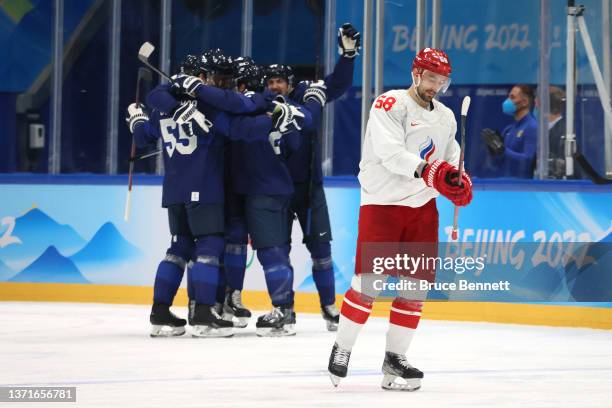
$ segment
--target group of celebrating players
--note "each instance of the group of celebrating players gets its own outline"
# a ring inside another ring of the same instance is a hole
[[[279,64],[260,67],[249,57],[232,58],[218,49],[210,50],[201,55],[188,55],[171,82],[157,86],[147,96],[145,105],[133,103],[128,107],[126,120],[137,146],[143,148],[162,139],[165,170],[162,194],[162,207],[167,208],[171,243],[157,270],[150,319],[152,337],[184,335],[186,322],[169,311],[186,271],[189,301],[189,324],[195,337],[231,337],[234,327],[245,328],[252,314],[241,301],[247,258],[248,237],[264,270],[267,288],[273,307],[270,312],[257,318],[256,327],[258,336],[283,336],[295,334],[293,271],[289,257],[291,230],[294,217],[299,220],[307,247],[311,255],[313,279],[319,294],[322,314],[329,331],[337,330],[340,314],[335,305],[335,285],[330,242],[332,238],[322,179],[320,150],[317,135],[322,110],[326,103],[341,96],[352,84],[354,61],[360,47],[360,33],[348,22],[338,30],[338,42],[341,55],[332,73],[323,80],[295,82],[291,67]]]

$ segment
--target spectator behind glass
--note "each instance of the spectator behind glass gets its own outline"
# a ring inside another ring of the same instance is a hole
[[[550,86],[549,90],[550,94],[550,110],[548,118],[549,142],[549,177],[558,179],[565,178],[565,141],[566,123],[562,114],[565,110],[565,92],[557,86]],[[538,117],[539,100],[536,97],[534,116]]]
[[[514,117],[514,122],[504,128],[501,133],[488,129],[483,129],[482,137],[488,147],[489,152],[493,157],[496,165],[501,169],[500,177],[533,178],[537,146],[537,122],[530,112],[534,102],[534,91],[531,86],[524,84],[518,84],[512,88],[507,98],[502,105],[502,113]]]

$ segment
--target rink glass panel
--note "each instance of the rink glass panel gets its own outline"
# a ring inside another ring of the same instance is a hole
[[[131,145],[131,135],[125,122],[126,108],[130,103],[134,103],[137,73],[138,69],[144,65],[136,58],[139,48],[146,40],[152,43],[159,49],[151,56],[150,61],[157,67],[159,63],[160,32],[161,22],[160,16],[161,8],[161,0],[122,1],[121,19],[120,80],[120,88],[118,110],[118,173],[127,173],[129,164],[129,157]],[[135,162],[135,173],[155,174],[156,157]],[[159,78],[158,74],[153,74],[151,84],[141,87],[141,99],[144,103],[144,97],[151,88],[159,83]]]
[[[598,173],[605,176],[606,172],[606,157],[605,144],[606,136],[610,140],[610,132],[605,130],[604,114],[590,65],[588,61],[582,37],[577,30],[576,37],[576,55],[577,63],[575,111],[575,130],[578,150],[583,154]],[[611,90],[609,69],[611,61],[608,61],[608,74],[605,73],[604,46],[602,31],[606,21],[602,13],[602,0],[586,0],[578,3],[585,5],[584,17],[598,63],[601,72],[607,85],[608,94]],[[560,48],[551,50],[553,59],[557,53],[563,53],[563,63],[565,59],[565,45],[563,40]],[[558,17],[553,14],[553,25],[565,25],[565,18],[564,14]],[[587,178],[578,168],[577,175],[582,178]],[[551,74],[551,84],[559,83],[554,79]],[[608,144],[608,149],[612,149],[612,145]],[[610,23],[610,15],[606,22]],[[611,49],[607,53],[609,59]],[[565,75],[561,80],[565,83]],[[612,163],[608,163],[608,171]]]
[[[171,68],[173,72],[177,71],[180,64],[188,54],[200,55],[207,50],[213,48],[220,48],[227,54],[233,56],[239,55],[241,43],[241,26],[242,0],[216,1],[191,0],[189,1],[172,1]]]
[[[53,7],[52,2],[42,2],[36,7],[26,5],[11,9],[0,8],[0,84],[0,172],[26,171],[31,172],[47,172],[48,141],[52,134],[49,127],[51,113],[52,81],[52,73],[48,69],[52,60],[54,24]],[[44,127],[46,140],[43,147],[29,148],[29,133],[30,125],[34,125],[38,132]],[[35,86],[37,79],[41,83]]]
[[[540,47],[540,2],[525,0],[514,2],[470,0],[462,2],[441,2],[440,35],[439,47],[447,51],[453,66],[452,87],[439,99],[453,110],[457,118],[462,98],[469,94],[472,99],[466,134],[466,167],[474,177],[495,178],[505,176],[489,155],[480,135],[482,128],[502,129],[514,119],[502,113],[501,105],[514,84],[524,83],[537,87],[539,83],[539,54],[547,51]],[[416,12],[415,1],[385,2],[384,55],[384,90],[407,87],[411,84],[410,70],[416,44]],[[577,56],[578,84],[575,119],[578,142],[584,153],[598,171],[604,172],[604,137],[603,114],[587,61],[581,39],[577,37]],[[361,116],[361,89],[362,61],[361,56],[357,62],[353,87],[342,100],[336,102],[333,175],[357,175],[360,153],[360,122],[356,119]],[[565,86],[566,52],[566,0],[549,0],[550,71],[547,76],[551,85]],[[609,23],[610,18],[603,18],[601,0],[584,1],[586,8],[585,16],[596,53],[603,71],[602,26]],[[341,0],[337,1],[336,22],[363,21],[363,8],[361,4]],[[427,35],[425,45],[431,44],[431,4],[426,12]]]
[[[141,65],[136,58],[137,47],[147,39],[158,47],[150,61],[160,66],[162,14],[161,0],[122,1],[120,11],[120,41],[117,103],[109,103],[110,88],[112,0],[64,0],[63,24],[54,28],[55,1],[19,2],[19,7],[4,5],[0,8],[3,76],[0,80],[1,133],[0,144],[0,172],[48,172],[49,145],[53,138],[52,115],[53,32],[61,30],[65,55],[63,66],[60,139],[61,172],[105,173],[110,172],[126,173],[131,140],[124,123],[125,108],[133,99],[137,68]],[[452,87],[440,99],[456,113],[465,94],[472,97],[466,137],[466,167],[475,178],[500,177],[480,137],[481,128],[501,129],[513,119],[501,113],[501,105],[512,85],[520,82],[538,86],[540,54],[547,50],[540,47],[540,2],[521,0],[517,2],[467,0],[463,2],[441,2],[440,47],[448,51],[453,66]],[[257,62],[264,64],[282,62],[293,66],[298,80],[319,77],[325,69],[323,62],[325,9],[327,1],[253,1],[251,53]],[[169,3],[169,69],[174,72],[187,52],[198,53],[217,46],[233,56],[242,53],[243,1],[212,1],[178,0]],[[582,42],[577,36],[577,82],[575,124],[578,148],[600,174],[606,174],[605,137],[603,113]],[[410,0],[385,2],[384,35],[384,89],[403,88],[410,86],[410,68],[415,49],[416,3]],[[356,61],[353,87],[334,104],[332,175],[357,175],[360,156],[362,60],[362,55]],[[550,85],[565,86],[566,4],[565,0],[549,0],[550,67],[547,78]],[[609,26],[610,16],[602,15],[603,0],[582,1],[586,7],[585,18],[604,78],[610,80],[604,64],[604,27]],[[349,20],[363,33],[363,3],[346,0],[330,3],[335,9],[334,29]],[[136,163],[137,173],[155,173],[155,158]],[[431,38],[431,2],[426,3],[427,45]],[[45,132],[43,144],[30,146],[28,133],[41,134]],[[111,131],[116,133],[116,142],[110,153],[107,147]],[[109,166],[109,155],[114,155],[115,167]],[[328,46],[335,48],[335,37]],[[160,80],[154,75],[153,86]]]
[[[108,152],[106,146],[109,129],[108,122],[109,76],[110,38],[112,26],[110,17],[103,18],[95,17],[81,39],[85,45],[72,64],[64,63],[64,75],[62,85],[61,167],[60,173],[105,173]],[[111,15],[112,1],[105,0],[95,13]],[[71,10],[78,1],[65,1],[65,10]]]
[[[323,50],[324,8],[324,1],[301,1],[254,1],[253,8],[252,55],[257,63],[267,65],[278,63],[289,65],[293,68],[296,81],[305,80],[311,80],[321,76],[324,71],[322,57]]]

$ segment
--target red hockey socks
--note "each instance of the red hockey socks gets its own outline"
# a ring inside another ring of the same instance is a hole
[[[423,302],[417,301],[409,300],[397,297],[393,302],[391,306],[389,327],[386,338],[386,351],[392,352],[398,354],[405,354],[409,347],[416,329],[420,320]]]
[[[351,350],[361,329],[367,320],[371,312],[374,299],[368,296],[362,294],[351,287],[345,295],[341,310],[340,320],[337,334],[336,341],[340,348],[347,350]]]

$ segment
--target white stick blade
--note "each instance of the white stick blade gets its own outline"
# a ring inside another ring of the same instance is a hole
[[[132,192],[128,191],[126,199],[124,214],[124,220],[129,223],[131,204],[131,193]]]
[[[467,116],[467,115],[471,101],[471,100],[470,96],[465,96],[462,102],[461,111],[461,116]]]
[[[146,42],[141,45],[141,46],[138,53],[139,58],[143,59],[148,59],[155,49],[155,48],[150,42]]]

